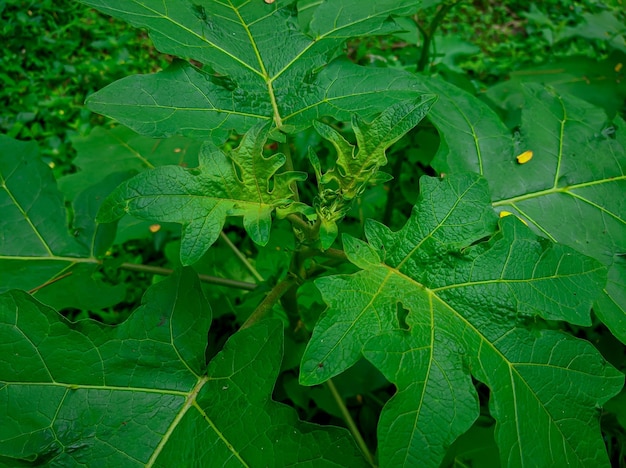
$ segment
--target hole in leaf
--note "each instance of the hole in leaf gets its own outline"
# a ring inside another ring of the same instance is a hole
[[[406,319],[409,313],[409,310],[403,307],[401,303],[397,303],[396,315],[398,320],[399,327],[405,330],[409,330],[410,328],[406,321]]]

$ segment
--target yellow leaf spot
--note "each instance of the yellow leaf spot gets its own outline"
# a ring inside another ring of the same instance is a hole
[[[161,228],[161,225],[159,224],[154,224],[149,227],[150,232],[154,233],[158,232]]]
[[[528,162],[532,159],[533,155],[532,151],[529,150],[522,153],[516,157],[518,163],[520,164],[524,164]]]
[[[274,3],[275,0],[264,0],[266,4],[270,4]]]
[[[623,64],[620,62],[621,63],[617,63],[614,68],[615,72],[619,73],[622,69],[623,68]]]
[[[514,215],[511,212],[503,210],[504,211],[500,211],[499,216],[501,218],[503,218],[507,216]],[[528,226],[527,222],[523,219],[519,217],[516,216],[519,220],[523,222],[526,226]]]
[[[183,150],[180,148],[175,148],[174,151],[175,153],[179,153]]]

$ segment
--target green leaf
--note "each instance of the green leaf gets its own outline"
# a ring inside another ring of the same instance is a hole
[[[421,178],[422,193],[407,224],[397,233],[374,221],[365,225],[368,244],[344,235],[344,247],[350,261],[363,270],[354,274],[326,277],[315,281],[330,309],[318,322],[302,361],[300,381],[307,386],[322,382],[352,366],[363,353],[399,390],[382,411],[378,432],[380,461],[383,466],[423,465],[439,466],[448,446],[472,425],[478,414],[478,401],[470,376],[484,382],[491,390],[490,408],[497,421],[496,437],[504,466],[608,464],[594,408],[621,390],[623,376],[608,364],[592,346],[559,332],[542,330],[538,318],[590,325],[589,308],[607,280],[601,264],[566,247],[537,237],[513,216],[500,221],[500,230],[494,234],[495,220],[485,179],[471,174],[449,176],[441,180]]]
[[[267,139],[267,124],[254,126],[243,138],[239,146],[227,155],[208,141],[201,149],[199,168],[187,169],[177,166],[164,166],[140,174],[121,185],[104,201],[99,216],[100,222],[112,222],[128,213],[138,218],[166,222],[176,222],[183,225],[181,244],[181,259],[184,266],[196,262],[216,240],[228,216],[243,216],[244,227],[254,242],[264,246],[269,239],[272,212],[277,208],[287,206],[293,202],[293,183],[305,179],[305,174],[293,172],[276,173],[284,165],[286,158],[280,153],[267,158],[263,156],[263,147]]]
[[[371,116],[393,103],[415,96],[414,85],[402,74],[389,69],[380,69],[370,75],[368,70],[344,60],[334,60],[342,44],[350,37],[389,33],[399,29],[389,16],[414,14],[421,2],[417,0],[386,0],[366,3],[355,0],[327,1],[307,4],[306,18],[299,22],[293,1],[276,1],[270,5],[260,1],[236,1],[227,4],[214,0],[196,4],[184,0],[150,1],[102,0],[82,0],[85,4],[149,30],[156,47],[162,52],[203,64],[202,69],[180,62],[157,74],[126,77],[89,97],[88,104],[92,110],[113,117],[141,134],[160,137],[178,134],[202,138],[212,137],[216,143],[223,141],[232,128],[241,134],[257,123],[271,121],[281,130],[294,131],[305,128],[321,115],[331,115],[340,120],[346,120],[355,112]]]
[[[0,292],[13,288],[29,290],[41,286],[69,269],[78,262],[84,261],[89,255],[89,250],[70,235],[67,225],[67,216],[62,195],[58,190],[50,169],[39,158],[37,144],[22,142],[0,135]]]
[[[420,98],[395,104],[386,109],[369,124],[355,115],[352,119],[352,127],[356,135],[357,146],[351,144],[337,131],[328,125],[318,122],[313,123],[316,131],[333,145],[337,153],[337,165],[322,175],[319,160],[311,149],[309,155],[318,178],[319,194],[315,206],[318,216],[321,220],[321,239],[323,249],[328,248],[336,238],[338,230],[336,225],[350,208],[352,201],[363,193],[367,187],[388,180],[389,176],[377,171],[387,164],[386,150],[419,123],[425,116],[435,101],[435,96],[421,96]]]
[[[0,364],[0,405],[5,420],[17,422],[1,426],[0,456],[16,460],[34,460],[57,466],[92,465],[106,459],[106,465],[133,466],[176,466],[182,460],[192,460],[205,467],[233,463],[254,466],[273,465],[278,459],[285,464],[312,463],[345,466],[365,466],[364,462],[346,430],[335,428],[326,428],[298,421],[294,410],[271,401],[271,392],[280,367],[283,343],[281,323],[265,322],[236,334],[206,368],[205,361],[206,339],[211,320],[211,312],[201,292],[196,274],[190,270],[162,281],[148,291],[140,308],[124,323],[112,328],[89,320],[71,323],[22,292],[11,292],[0,296],[0,346],[6,358]]]
[[[127,173],[132,171],[139,172],[159,166],[176,164],[185,167],[196,167],[201,143],[197,141],[181,137],[174,137],[166,139],[157,139],[141,136],[122,126],[118,126],[112,129],[97,127],[86,137],[77,137],[73,139],[73,144],[78,156],[73,160],[73,164],[80,170],[76,173],[67,175],[58,180],[60,189],[68,199],[73,200],[77,194],[91,186],[95,180],[103,179],[107,176],[116,172]]]
[[[604,11],[595,14],[591,13],[586,13],[582,15],[584,22],[573,27],[566,28],[560,36],[558,40],[568,39],[572,37],[580,37],[593,40],[608,41],[609,45],[625,53],[626,53],[626,29],[624,25],[623,19],[616,14],[609,11]]]
[[[0,234],[0,272],[0,292],[15,289],[32,291],[40,301],[59,309],[67,307],[86,309],[97,309],[114,305],[123,300],[125,287],[121,285],[113,286],[103,283],[94,276],[99,261],[95,256],[102,255],[112,242],[114,233],[111,227],[95,223],[93,219],[107,188],[105,180],[79,195],[74,202],[73,236],[67,226],[67,215],[62,194],[58,190],[50,168],[40,160],[36,144],[17,141],[0,135]]]
[[[509,171],[515,164],[513,141],[509,131],[494,111],[474,96],[442,80],[423,80],[422,85],[426,91],[438,94],[438,100],[429,114],[429,118],[440,133],[441,143],[432,164],[436,171],[440,173],[477,172],[488,179],[492,193],[497,194],[502,190],[506,190],[509,183],[501,174]],[[497,160],[501,168],[496,168],[492,160]]]
[[[626,122],[618,116],[611,124],[602,110],[572,96],[559,96],[544,87],[530,83],[525,85],[526,102],[522,111],[521,138],[516,149],[509,132],[496,115],[481,101],[450,85],[429,85],[428,89],[434,92],[440,89],[440,98],[429,114],[446,143],[436,156],[433,165],[438,172],[450,173],[470,170],[480,173],[488,179],[493,195],[493,205],[499,210],[511,212],[525,220],[535,231],[548,238],[565,244],[600,261],[609,268],[610,280],[594,309],[616,337],[626,344],[626,302],[623,292],[626,285],[626,270],[619,256],[626,251],[626,208],[623,195],[626,191]],[[514,156],[528,150],[534,151],[534,158],[526,164],[519,164]]]
[[[522,115],[522,148],[534,151],[534,157],[528,164],[514,166],[507,175],[500,164],[500,177],[508,180],[508,190],[503,190],[494,196],[494,206],[517,214],[546,237],[570,246],[601,261],[608,267],[611,280],[594,308],[598,315],[621,341],[626,343],[626,301],[624,295],[626,268],[619,255],[626,252],[626,206],[623,195],[626,191],[626,122],[618,117],[611,126],[603,111],[576,98],[565,96],[561,97],[542,87],[530,84],[525,87],[527,100]],[[498,170],[494,160],[493,169]]]
[[[616,51],[604,60],[600,60],[596,57],[586,57],[582,56],[564,57],[536,67],[520,69],[510,74],[509,79],[489,88],[486,94],[492,101],[507,110],[511,115],[506,123],[511,127],[518,125],[519,115],[524,106],[525,102],[523,83],[538,82],[552,87],[561,95],[570,94],[602,108],[611,116],[619,113],[623,101],[626,97],[626,83],[615,70],[616,65],[620,63],[626,63],[626,54]]]

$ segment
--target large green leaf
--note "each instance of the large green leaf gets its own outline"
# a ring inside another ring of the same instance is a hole
[[[102,204],[99,218],[100,222],[113,222],[127,213],[140,218],[166,222],[177,222],[183,225],[181,244],[181,260],[185,266],[196,262],[216,240],[228,216],[243,216],[244,227],[254,242],[263,245],[268,242],[271,226],[271,216],[274,209],[292,204],[294,198],[293,185],[296,180],[302,180],[306,175],[302,173],[291,172],[275,173],[284,165],[286,158],[280,153],[267,158],[263,157],[263,147],[267,138],[267,124],[254,126],[243,138],[239,146],[227,155],[209,141],[202,147],[199,168],[188,169],[177,166],[163,166],[140,174],[122,184]]]
[[[626,269],[622,256],[626,251],[626,142],[626,123],[618,116],[611,124],[602,110],[572,96],[559,96],[550,90],[536,84],[525,84],[526,101],[522,110],[521,137],[516,145],[501,120],[484,103],[451,85],[432,82],[426,88],[441,95],[429,116],[442,135],[442,145],[433,163],[436,170],[447,173],[473,170],[487,177],[493,196],[493,204],[497,209],[514,213],[526,221],[535,231],[548,238],[568,245],[585,254],[596,258],[609,268],[609,281],[594,310],[621,342],[626,342]],[[534,158],[526,164],[518,164],[515,155],[528,150],[534,151]]]
[[[525,107],[522,116],[522,148],[534,150],[535,156],[531,162],[515,169],[508,179],[511,186],[494,198],[494,206],[518,214],[545,236],[573,247],[579,251],[598,259],[609,268],[609,281],[594,310],[620,340],[626,343],[626,263],[622,257],[626,252],[626,127],[625,120],[617,117],[612,125],[607,120],[605,112],[573,97],[558,95],[537,85],[527,85]]]
[[[322,382],[353,365],[363,353],[399,390],[383,410],[378,431],[380,460],[382,466],[438,466],[451,442],[470,427],[478,415],[478,400],[470,376],[484,382],[491,390],[490,408],[497,421],[496,437],[504,465],[571,466],[608,465],[594,408],[620,391],[624,377],[607,363],[591,345],[558,332],[543,330],[537,317],[589,326],[591,304],[607,280],[602,264],[567,247],[538,237],[514,217],[501,219],[498,233],[486,180],[477,175],[450,175],[442,180],[422,178],[422,194],[407,224],[397,233],[374,221],[365,225],[368,244],[345,235],[343,244],[350,261],[363,270],[354,274],[326,277],[315,281],[329,309],[316,326],[302,361],[300,382],[309,385]]]
[[[298,421],[294,410],[272,401],[271,393],[280,368],[283,342],[282,324],[271,320],[236,334],[206,368],[205,353],[211,312],[193,271],[186,270],[180,275],[170,277],[148,290],[141,307],[124,323],[116,327],[109,327],[90,320],[71,323],[22,292],[10,292],[0,296],[0,346],[4,357],[0,363],[0,409],[2,420],[12,422],[0,425],[0,460],[13,467],[26,460],[57,466],[180,466],[181,462],[207,466],[282,466],[301,463],[311,466],[365,466],[364,461],[346,430],[332,427],[326,428]]]
[[[519,119],[519,115],[524,106],[523,83],[538,82],[551,86],[561,95],[570,94],[603,108],[611,116],[616,115],[620,110],[626,97],[626,82],[623,78],[623,74],[616,72],[616,65],[626,63],[626,53],[615,51],[606,60],[600,60],[596,57],[588,57],[580,56],[566,57],[534,67],[521,69],[511,73],[508,79],[489,88],[485,95],[512,115],[506,120],[512,125],[516,125],[515,116]]]
[[[371,115],[396,102],[416,95],[413,85],[390,69],[381,69],[372,74],[366,69],[344,60],[332,61],[342,44],[350,37],[387,33],[399,29],[389,15],[411,15],[417,10],[420,0],[385,0],[373,2],[354,0],[307,2],[305,15],[299,19],[292,0],[279,0],[270,4],[262,1],[207,1],[197,4],[189,0],[82,0],[86,4],[148,30],[159,51],[203,64],[201,69],[183,61],[158,74],[127,77],[101,90],[87,99],[91,110],[111,116],[142,134],[161,137],[176,134],[205,138],[211,135],[216,142],[222,141],[232,128],[242,134],[257,122],[272,120],[277,127],[290,131],[310,126],[313,120],[322,115],[332,115],[339,119],[349,119],[353,112]]]

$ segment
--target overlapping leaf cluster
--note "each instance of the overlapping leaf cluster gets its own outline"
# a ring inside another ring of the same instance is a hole
[[[626,206],[623,195],[626,191],[626,123],[619,115],[610,120],[603,110],[572,96],[559,96],[552,90],[536,84],[526,84],[523,89],[524,105],[519,123],[522,133],[516,141],[495,112],[479,100],[451,85],[440,81],[424,80],[423,91],[438,93],[439,99],[429,116],[441,134],[443,142],[433,162],[434,167],[441,172],[476,171],[488,179],[493,195],[493,205],[498,210],[506,210],[520,216],[540,235],[569,246],[602,262],[610,270],[608,283],[594,305],[594,309],[601,319],[622,342],[626,342],[626,260]],[[516,155],[528,150],[533,151],[533,159],[525,165],[517,164]]]
[[[417,0],[363,2],[356,0],[323,2],[279,0],[271,3],[242,0],[223,2],[213,0],[195,3],[187,0],[84,0],[83,3],[147,29],[159,51],[202,64],[201,68],[182,61],[155,75],[131,76],[112,84],[90,97],[88,104],[92,110],[111,116],[140,133],[159,137],[177,134],[205,138],[210,135],[218,142],[223,142],[231,129],[243,134],[256,123],[272,121],[279,130],[294,131],[311,126],[314,119],[330,114],[339,120],[349,120],[353,113],[371,116],[393,103],[417,96],[414,83],[385,72],[363,73],[363,69],[340,57],[340,47],[348,38],[386,34],[399,29],[390,15],[411,15],[424,3]]]
[[[405,226],[398,233],[373,221],[365,225],[366,242],[345,235],[342,240],[347,258],[360,272],[326,276],[314,281],[329,308],[316,324],[300,367],[300,383],[308,386],[328,381],[365,357],[398,389],[379,415],[377,453],[381,466],[438,466],[454,440],[474,426],[480,412],[475,380],[489,390],[489,411],[496,421],[495,437],[503,465],[584,466],[609,464],[598,426],[597,408],[621,390],[624,379],[591,345],[553,328],[554,321],[589,326],[591,306],[622,342],[626,313],[625,222],[626,125],[620,117],[610,120],[594,106],[537,85],[527,86],[517,138],[488,106],[448,83],[389,68],[365,68],[349,62],[340,51],[346,39],[399,31],[393,15],[410,15],[434,2],[333,0],[229,0],[82,0],[87,4],[147,29],[159,50],[182,58],[158,74],[127,77],[92,95],[88,106],[127,125],[142,136],[116,128],[81,142],[80,172],[62,179],[61,188],[74,205],[70,233],[62,194],[33,146],[0,136],[0,293],[0,381],[0,409],[11,424],[0,424],[0,463],[14,467],[33,462],[66,465],[103,463],[130,466],[173,466],[182,459],[192,464],[362,466],[364,459],[345,430],[299,422],[294,411],[271,400],[281,364],[284,331],[278,322],[267,321],[235,333],[222,351],[207,363],[205,353],[212,314],[193,271],[187,270],[148,289],[142,306],[124,323],[114,329],[91,321],[68,322],[55,311],[64,307],[97,308],[121,302],[125,290],[93,278],[116,233],[112,223],[127,213],[153,222],[182,224],[181,259],[185,266],[199,261],[218,236],[228,217],[241,217],[248,236],[260,246],[276,239],[271,216],[304,213],[299,223],[318,217],[323,250],[335,242],[338,224],[351,203],[369,184],[385,181],[386,149],[427,116],[442,138],[432,166],[446,177],[421,179],[421,196]],[[298,201],[296,184],[305,176],[290,169],[285,155],[267,150],[267,139],[282,140],[310,126],[332,144],[338,155],[334,167],[324,169],[311,151],[319,195],[313,210]],[[352,121],[357,146],[318,118]],[[233,130],[243,136],[237,148],[219,147]],[[202,145],[189,139],[148,140],[175,134],[206,140]],[[112,156],[110,161],[93,160],[96,145]],[[521,166],[514,157],[529,149],[534,159]],[[517,214],[530,228],[513,217],[497,220],[502,208]]]
[[[284,207],[283,211],[288,211],[293,199],[293,182],[306,178],[306,174],[292,172],[276,173],[286,162],[283,154],[275,154],[267,158],[263,157],[263,146],[266,140],[267,124],[261,124],[248,131],[237,148],[227,155],[209,141],[201,148],[199,168],[188,169],[177,166],[166,166],[142,173],[126,182],[116,189],[101,206],[99,220],[104,223],[115,221],[128,212],[136,217],[164,222],[177,222],[183,225],[181,244],[181,259],[184,265],[195,263],[215,241],[222,229],[227,216],[242,216],[245,229],[256,244],[265,245],[269,239],[272,212],[277,208]]]

